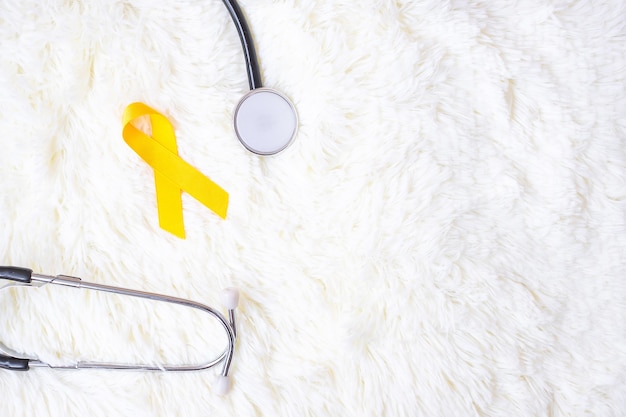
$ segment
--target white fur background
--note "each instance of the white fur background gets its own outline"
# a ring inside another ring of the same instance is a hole
[[[25,373],[0,371],[0,416],[624,416],[626,411],[626,8],[624,1],[300,0],[240,0],[255,38],[266,86],[279,89],[294,101],[302,124],[293,146],[277,157],[263,158],[248,153],[237,141],[231,125],[232,110],[247,88],[241,45],[228,14],[220,0],[0,0],[0,264],[25,266],[45,274],[70,274],[92,281],[190,298],[219,308],[219,290],[233,284],[241,289],[238,343],[232,370],[234,388],[224,399],[212,392],[215,369],[192,374],[35,370]],[[218,351],[224,340],[214,322],[194,312],[66,288],[48,287],[41,289],[7,289],[0,291],[0,341],[15,349],[58,364],[84,359],[150,362],[202,361]],[[121,140],[121,114],[127,104],[141,100],[169,117],[176,129],[181,156],[230,192],[229,216],[225,222],[185,194],[186,240],[177,239],[158,228],[152,170]]]

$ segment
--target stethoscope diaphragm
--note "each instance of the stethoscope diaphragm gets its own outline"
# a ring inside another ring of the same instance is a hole
[[[247,150],[259,155],[273,155],[287,148],[294,138],[297,130],[298,119],[295,107],[289,99],[277,91],[263,87],[261,73],[251,33],[243,12],[235,0],[223,0],[230,14],[239,35],[243,49],[250,91],[241,99],[234,112],[234,129],[239,140]]]
[[[241,99],[234,112],[234,126],[237,137],[246,149],[258,155],[273,155],[280,152],[289,146],[296,134],[298,121],[297,114],[294,106],[290,100],[282,94],[272,89],[264,88],[258,88],[252,90]]]

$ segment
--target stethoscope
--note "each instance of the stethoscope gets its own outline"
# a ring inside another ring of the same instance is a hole
[[[201,364],[161,365],[126,364],[102,362],[79,362],[64,366],[54,365],[44,362],[38,358],[23,355],[0,342],[0,368],[21,371],[25,371],[33,367],[45,367],[57,369],[102,369],[162,371],[193,371],[207,369],[222,364],[222,369],[216,384],[216,393],[224,395],[230,388],[229,370],[231,366],[237,335],[235,321],[235,310],[240,296],[235,288],[226,288],[222,294],[222,302],[227,310],[226,316],[206,305],[193,301],[165,295],[87,282],[75,277],[61,275],[53,276],[36,274],[26,268],[0,266],[0,289],[9,287],[20,286],[38,287],[49,284],[99,291],[176,304],[204,311],[220,322],[227,336],[227,346],[219,356]],[[275,90],[263,87],[257,58],[250,31],[241,9],[235,0],[223,0],[235,24],[243,47],[250,90],[239,102],[234,111],[234,127],[237,137],[246,149],[258,155],[273,155],[287,148],[293,140],[297,130],[298,120],[294,105],[287,97]]]
[[[250,91],[239,101],[234,112],[234,130],[239,140],[247,150],[259,155],[274,155],[288,147],[294,139],[297,130],[298,118],[294,105],[286,96],[275,90],[263,87],[258,61],[250,30],[241,9],[235,0],[222,0],[231,16],[236,27],[242,44],[245,60]]]
[[[237,335],[235,319],[235,310],[239,301],[239,292],[234,288],[226,288],[221,295],[221,300],[228,313],[226,317],[209,306],[190,300],[159,294],[93,283],[84,281],[77,277],[61,275],[55,276],[36,274],[30,269],[10,266],[0,266],[0,289],[19,286],[39,287],[49,284],[105,292],[175,304],[196,309],[205,312],[217,320],[223,328],[227,337],[227,345],[224,351],[218,356],[200,364],[158,365],[128,364],[104,362],[78,362],[68,365],[54,365],[44,362],[38,358],[24,355],[8,347],[0,341],[0,368],[17,371],[26,371],[31,368],[42,367],[58,369],[97,369],[120,370],[168,371],[180,372],[204,370],[222,364],[222,370],[215,384],[215,392],[219,395],[224,395],[229,391],[231,384],[229,373],[233,357]]]

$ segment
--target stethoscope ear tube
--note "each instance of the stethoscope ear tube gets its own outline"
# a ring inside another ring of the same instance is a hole
[[[12,267],[0,266],[0,279],[4,279],[17,282],[23,284],[30,284],[32,277],[32,270],[30,269],[18,267]]]
[[[29,364],[30,360],[28,359],[17,358],[3,355],[0,355],[0,368],[3,369],[15,371],[29,371]]]

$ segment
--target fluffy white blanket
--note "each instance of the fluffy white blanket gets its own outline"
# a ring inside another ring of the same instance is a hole
[[[240,288],[239,335],[232,370],[234,384],[230,395],[217,397],[212,386],[218,370],[182,373],[34,369],[28,372],[0,371],[0,415],[5,416],[480,416],[617,416],[626,414],[626,7],[623,1],[564,1],[240,0],[255,38],[266,86],[282,90],[297,106],[301,126],[292,147],[277,156],[264,158],[248,153],[235,138],[231,121],[233,108],[247,89],[242,51],[230,17],[220,0],[1,0],[0,5],[0,264],[26,266],[39,273],[76,275],[90,281],[189,298],[218,308],[220,289],[231,285]],[[0,343],[58,365],[82,360],[183,364],[212,358],[225,342],[214,321],[185,309],[57,286],[13,288],[0,291]],[[222,219],[184,193],[185,241],[166,233],[158,226],[153,171],[122,141],[120,120],[126,104],[142,100],[167,116],[176,128],[180,156],[226,189],[231,196],[227,220]]]

